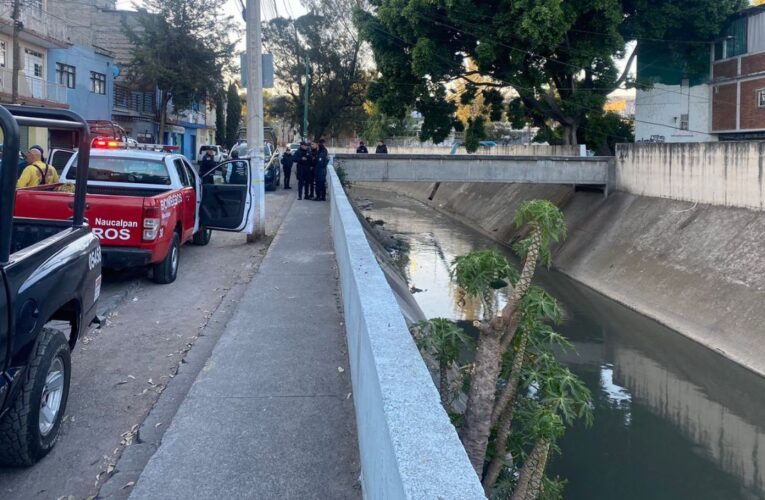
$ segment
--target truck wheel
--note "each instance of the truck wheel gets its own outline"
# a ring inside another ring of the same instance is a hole
[[[71,366],[70,349],[65,334],[56,329],[44,328],[41,332],[20,392],[7,413],[0,422],[0,464],[8,466],[30,466],[47,454],[56,443],[67,402],[70,383]]]
[[[153,282],[160,284],[169,284],[176,280],[179,262],[180,244],[180,238],[177,232],[175,231],[171,245],[165,258],[163,261],[155,265],[153,269]]]
[[[202,227],[198,232],[193,235],[192,240],[192,244],[199,246],[205,246],[211,241],[212,230]]]

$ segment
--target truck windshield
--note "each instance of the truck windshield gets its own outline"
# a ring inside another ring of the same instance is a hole
[[[164,162],[146,159],[126,158],[96,157],[91,156],[88,180],[128,183],[167,185],[171,184],[169,173]],[[76,180],[76,166],[72,166],[67,173],[66,180]]]

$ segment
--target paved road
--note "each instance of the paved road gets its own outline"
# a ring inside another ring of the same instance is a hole
[[[59,442],[53,451],[36,466],[26,469],[0,469],[0,497],[4,500],[73,498],[78,500],[95,496],[102,485],[114,471],[114,466],[126,446],[134,442],[137,429],[213,315],[220,321],[226,321],[243,290],[242,286],[252,279],[270,240],[248,245],[241,234],[216,233],[207,247],[185,246],[182,250],[178,280],[171,285],[155,285],[141,273],[106,273],[101,308],[108,312],[106,324],[100,329],[91,331],[79,343],[73,354],[73,371],[69,402]],[[274,234],[297,192],[281,190],[267,195],[268,234]]]

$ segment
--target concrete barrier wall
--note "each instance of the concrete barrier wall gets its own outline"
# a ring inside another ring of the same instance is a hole
[[[369,499],[484,499],[483,490],[453,426],[441,405],[438,394],[430,375],[412,339],[395,298],[369,246],[360,223],[341,186],[334,169],[330,167],[331,225],[341,284],[356,414],[364,496]]]
[[[617,146],[615,175],[616,189],[637,195],[666,198],[707,204],[763,210],[765,206],[765,177],[763,173],[763,143],[753,142],[717,142],[707,143],[621,144]]]
[[[491,148],[487,148],[481,147],[476,153],[482,155],[532,156],[580,156],[580,146],[546,145],[499,145]],[[421,147],[413,146],[394,146],[388,145],[388,150],[390,154],[450,154],[451,147],[425,146]],[[356,153],[356,146],[350,147],[336,147],[330,148],[333,153]],[[376,144],[368,145],[369,153],[374,153]],[[462,155],[467,154],[463,146],[457,153]]]

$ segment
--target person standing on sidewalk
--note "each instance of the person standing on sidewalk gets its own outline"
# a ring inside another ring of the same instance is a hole
[[[214,179],[212,175],[206,175],[213,171],[217,166],[214,156],[215,151],[212,149],[207,149],[205,154],[202,159],[199,163],[199,174],[204,184],[210,184],[214,183]]]
[[[298,194],[298,199],[302,200],[304,195],[307,200],[308,199],[309,193],[308,183],[310,167],[310,152],[308,149],[306,142],[301,142],[299,149],[295,151],[294,159],[297,164]]]
[[[325,141],[323,139],[319,140],[316,156],[315,178],[316,192],[316,201],[326,201],[326,182],[327,168],[329,160],[328,155],[328,151],[324,145]]]
[[[291,189],[290,185],[290,181],[292,166],[294,162],[294,159],[289,148],[286,148],[283,154],[281,161],[282,166],[283,170],[283,185],[284,189]]]
[[[375,153],[378,154],[388,154],[388,150],[386,145],[383,140],[379,140],[376,149]]]
[[[368,154],[368,150],[364,142],[365,141],[361,141],[360,140],[359,145],[356,150],[356,154]]]
[[[308,199],[315,199],[315,187],[316,175],[315,175],[317,163],[318,147],[318,142],[310,142],[310,165],[309,182],[310,194]]]

